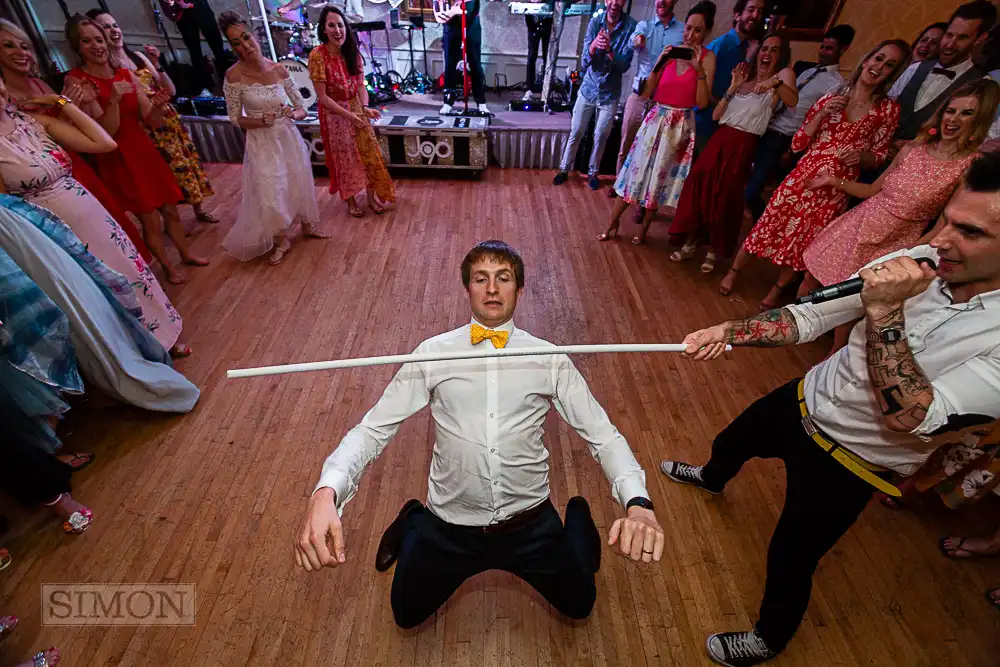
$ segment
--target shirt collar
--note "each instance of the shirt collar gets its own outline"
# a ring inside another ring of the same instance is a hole
[[[496,327],[488,327],[473,316],[471,319],[470,325],[475,324],[490,329],[501,331],[501,330],[506,331],[512,335],[515,329],[513,317],[503,324]]]
[[[973,66],[972,58],[967,58],[963,61],[955,65],[948,67],[942,66],[938,61],[934,66],[954,72],[957,76],[963,74]]]
[[[673,15],[668,23],[664,27],[662,22],[655,13],[651,20],[651,24],[654,26],[660,26],[666,29],[670,29],[678,24],[678,20],[676,16],[677,15]]]

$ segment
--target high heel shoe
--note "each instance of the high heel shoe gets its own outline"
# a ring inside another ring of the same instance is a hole
[[[714,270],[715,266],[716,258],[715,252],[710,250],[707,254],[705,259],[703,263],[700,268],[701,273],[706,274],[710,273]]]
[[[669,257],[670,261],[679,262],[690,259],[695,253],[697,249],[697,245],[685,244],[680,250],[672,253]]]
[[[600,242],[618,238],[618,225],[615,225],[607,231],[599,236],[597,240]]]

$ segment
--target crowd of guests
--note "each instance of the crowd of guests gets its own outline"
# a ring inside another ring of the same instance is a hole
[[[790,68],[788,46],[780,35],[761,31],[768,0],[740,0],[735,4],[732,29],[705,45],[714,23],[715,5],[707,0],[694,4],[681,24],[673,12],[674,0],[656,0],[654,18],[637,24],[612,1],[588,26],[583,75],[570,136],[554,185],[564,184],[592,112],[598,113],[588,177],[591,189],[598,190],[603,146],[616,110],[622,75],[636,56],[639,65],[622,116],[622,138],[615,182],[607,191],[615,201],[607,229],[597,240],[616,239],[623,213],[634,204],[641,229],[631,243],[643,244],[655,211],[667,209],[669,241],[680,247],[668,256],[675,263],[692,259],[707,245],[700,271],[711,274],[719,261],[730,260],[718,291],[727,296],[736,290],[740,273],[755,257],[778,267],[776,281],[759,305],[764,311],[778,307],[796,284],[798,296],[846,280],[879,257],[927,243],[943,225],[940,216],[978,154],[1000,150],[1000,38],[996,7],[986,0],[974,0],[958,7],[946,22],[931,24],[914,40],[886,39],[867,52],[847,77],[839,63],[856,35],[853,27],[841,24],[829,30],[820,44],[817,63]],[[919,472],[902,483],[903,499],[882,496],[883,505],[898,510],[923,492],[938,494],[950,508],[966,505],[1000,490],[1000,431],[995,424],[964,434],[936,452]],[[943,555],[956,560],[1000,555],[1000,526],[994,536],[943,538],[939,546]],[[846,346],[855,322],[836,328],[830,355]],[[989,603],[1000,607],[1000,588],[986,592]]]
[[[24,507],[47,507],[70,535],[86,532],[95,515],[72,495],[71,476],[94,461],[90,452],[65,453],[56,430],[75,397],[85,395],[162,413],[189,413],[200,398],[200,390],[174,368],[174,360],[193,353],[183,339],[183,321],[154,272],[157,264],[165,281],[176,285],[188,280],[170,255],[168,240],[185,266],[206,266],[210,260],[193,252],[179,210],[190,205],[196,223],[218,223],[205,205],[214,192],[191,139],[169,101],[177,93],[155,46],[130,50],[112,13],[96,9],[71,17],[64,32],[80,64],[54,81],[41,77],[30,39],[16,23],[0,20],[0,415],[8,435],[1,442],[0,488]],[[225,75],[224,90],[231,122],[247,130],[241,208],[222,247],[243,262],[268,254],[269,264],[279,264],[290,249],[289,230],[299,221],[303,237],[330,238],[321,228],[309,150],[293,122],[306,117],[305,104],[283,66],[263,57],[259,42],[245,20],[229,11],[219,16],[218,25],[238,61]],[[363,216],[355,196],[366,191],[368,208],[379,215],[397,198],[369,120],[379,115],[368,107],[357,41],[340,10],[330,6],[322,12],[321,46],[313,51],[309,72],[320,90],[320,119],[333,192],[339,194],[353,217]],[[57,648],[35,654],[29,665],[54,665],[61,659]],[[17,617],[0,616],[0,640],[14,630]],[[0,570],[10,566],[13,556],[0,548]],[[9,522],[0,516],[0,539]]]

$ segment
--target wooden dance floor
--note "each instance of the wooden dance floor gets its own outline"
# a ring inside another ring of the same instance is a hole
[[[715,290],[722,271],[703,277],[696,262],[672,264],[662,222],[654,223],[647,246],[631,246],[632,218],[622,221],[623,240],[598,244],[612,202],[575,178],[561,188],[551,187],[552,172],[492,169],[480,179],[444,177],[398,180],[399,211],[356,220],[318,184],[330,241],[298,240],[280,267],[228,259],[218,247],[239,207],[240,165],[211,165],[216,195],[207,208],[224,221],[218,226],[193,223],[190,208],[181,210],[199,253],[214,256],[210,268],[183,268],[188,284],[167,289],[185,320],[185,337],[195,354],[176,364],[204,393],[191,415],[168,417],[122,408],[78,406],[63,427],[66,451],[96,451],[97,461],[74,478],[74,493],[95,511],[94,525],[82,536],[64,536],[57,522],[40,513],[17,517],[8,544],[15,563],[0,575],[0,614],[20,615],[22,624],[0,647],[0,664],[9,665],[53,644],[62,650],[64,666],[446,665],[459,667],[709,665],[704,643],[709,632],[749,629],[762,595],[767,543],[779,515],[784,483],[780,463],[754,460],[719,498],[670,482],[657,469],[664,456],[702,462],[715,433],[756,397],[801,374],[824,355],[830,340],[791,350],[739,350],[722,362],[698,365],[675,355],[583,356],[575,361],[642,463],[667,541],[661,564],[635,565],[605,547],[594,614],[584,622],[565,622],[528,586],[507,573],[486,573],[467,582],[433,619],[414,631],[397,630],[388,603],[392,573],[376,573],[373,563],[379,537],[406,498],[424,498],[433,430],[428,410],[409,420],[368,474],[345,514],[348,564],[311,575],[295,567],[292,548],[323,459],[380,395],[395,366],[228,381],[224,373],[230,368],[408,352],[424,338],[467,323],[469,311],[458,273],[462,256],[476,241],[500,237],[523,251],[528,283],[515,320],[519,326],[554,343],[680,342],[687,331],[753,312],[775,274],[768,267],[752,266],[734,295],[724,299]],[[1000,614],[982,599],[985,588],[1000,585],[997,561],[955,563],[940,556],[935,542],[943,535],[994,530],[997,504],[952,513],[932,504],[921,513],[891,511],[875,503],[819,567],[806,620],[787,650],[771,665],[995,666],[1000,655]],[[39,615],[42,583],[195,583],[197,620],[193,627],[41,627]],[[583,441],[551,411],[546,442],[551,451],[553,499],[561,514],[572,495],[586,495],[603,534],[619,514],[607,482]]]

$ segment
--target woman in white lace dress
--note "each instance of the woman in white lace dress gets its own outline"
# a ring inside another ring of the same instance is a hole
[[[229,118],[234,124],[247,130],[243,175],[242,201],[237,221],[223,243],[226,250],[244,262],[272,251],[270,264],[278,264],[290,249],[287,232],[297,217],[302,222],[302,233],[304,237],[330,238],[318,229],[319,215],[308,147],[292,121],[306,118],[305,105],[284,67],[264,57],[258,41],[246,22],[233,12],[224,12],[219,18],[219,26],[239,60],[226,74],[224,88]]]

